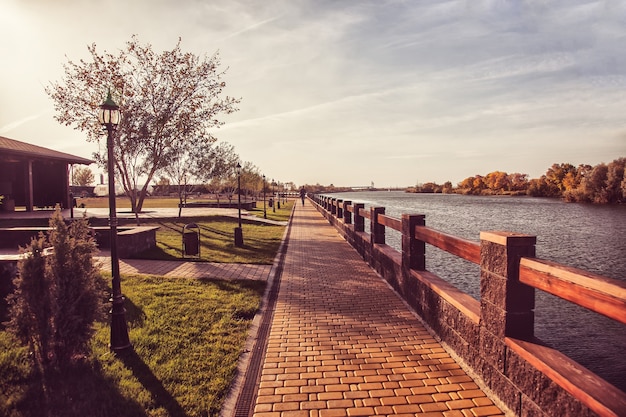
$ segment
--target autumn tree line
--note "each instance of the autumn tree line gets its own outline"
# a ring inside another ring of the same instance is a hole
[[[502,171],[495,171],[487,174],[468,177],[458,183],[456,189],[449,181],[441,185],[431,182],[410,187],[407,191],[421,193],[455,193],[469,195],[527,195],[537,197],[545,197],[562,198],[569,202],[582,202],[598,204],[614,204],[626,201],[626,177],[625,172],[626,158],[622,157],[607,164],[601,163],[595,166],[583,164],[576,166],[569,163],[553,164],[540,178],[529,179],[527,174],[515,173],[510,174]]]

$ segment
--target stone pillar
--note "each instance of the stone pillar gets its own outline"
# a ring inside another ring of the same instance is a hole
[[[420,270],[425,270],[425,255],[426,245],[424,241],[416,240],[415,237],[415,227],[419,225],[424,227],[425,223],[425,215],[418,215],[402,214],[402,266],[403,276],[407,279],[409,278],[411,269]]]
[[[519,282],[519,263],[521,257],[535,257],[536,236],[532,236],[505,232],[480,232],[481,274],[481,310],[480,327],[501,341],[506,336],[524,339],[532,338],[534,331],[534,309],[535,305],[534,288]]]
[[[364,209],[364,204],[362,203],[355,203],[353,207],[354,207],[354,222],[355,232],[364,232],[364,226],[365,222],[364,221],[364,217],[359,214],[359,210]]]
[[[385,244],[385,226],[378,223],[378,216],[385,213],[385,207],[370,207],[370,237],[372,246],[375,244]]]
[[[331,214],[334,216],[336,216],[336,211],[337,213],[336,206],[336,198],[331,198],[330,203]]]
[[[352,224],[352,213],[348,210],[348,206],[352,206],[352,201],[347,200],[343,202],[343,211],[344,223],[347,224]]]
[[[341,199],[337,199],[336,202],[337,209],[336,213],[336,217],[339,219],[343,219],[343,200]]]

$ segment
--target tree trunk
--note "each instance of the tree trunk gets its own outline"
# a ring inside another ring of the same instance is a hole
[[[178,218],[181,218],[182,213],[183,197],[183,193],[180,184],[178,185],[178,189],[179,205]]]

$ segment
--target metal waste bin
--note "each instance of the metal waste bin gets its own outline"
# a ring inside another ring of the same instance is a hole
[[[200,257],[200,229],[198,225],[194,223],[184,225],[182,235],[183,257],[192,256]]]

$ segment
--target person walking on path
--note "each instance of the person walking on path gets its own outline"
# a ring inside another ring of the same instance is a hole
[[[304,206],[305,199],[306,195],[306,191],[303,185],[300,190],[300,197],[302,202],[302,206]]]

